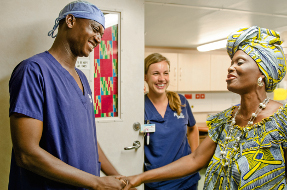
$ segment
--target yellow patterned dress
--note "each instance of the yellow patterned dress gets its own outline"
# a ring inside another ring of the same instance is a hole
[[[225,139],[229,130],[233,112],[236,107],[236,105],[226,110],[208,118],[207,123],[209,130],[209,136],[217,145],[215,152],[209,164],[206,172],[204,188],[206,190],[223,190],[249,190],[253,189],[272,190],[278,190],[287,189],[285,175],[285,169],[284,150],[287,146],[287,103],[284,106],[280,107],[278,111],[269,117],[264,119],[259,123],[247,128],[243,128],[235,125],[235,129],[233,130],[232,137],[228,144],[226,144]],[[221,158],[222,152],[227,145],[226,157],[229,161],[229,164],[225,166]],[[236,137],[241,136],[239,144],[235,149],[236,141]]]

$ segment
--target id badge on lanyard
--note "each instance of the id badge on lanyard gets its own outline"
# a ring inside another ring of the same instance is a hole
[[[147,137],[147,145],[149,145],[150,135],[149,133],[154,132],[155,132],[155,124],[151,124],[150,125],[149,120],[147,120],[147,124],[145,124],[141,125],[141,131],[139,132],[144,133],[146,133]]]

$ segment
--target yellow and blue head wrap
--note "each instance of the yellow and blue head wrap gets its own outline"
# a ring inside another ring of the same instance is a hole
[[[278,33],[272,30],[255,26],[251,26],[253,27],[239,29],[228,36],[227,45],[227,52],[232,60],[232,58],[237,50],[242,50],[252,58],[257,64],[260,70],[265,76],[266,91],[271,92],[275,89],[277,84],[283,79],[286,73],[286,63],[285,56],[283,50],[281,46],[282,42]]]

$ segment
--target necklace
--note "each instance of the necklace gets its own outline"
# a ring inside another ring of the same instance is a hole
[[[239,106],[237,111],[234,115],[229,126],[229,128],[226,138],[225,136],[225,141],[223,146],[223,150],[221,152],[220,150],[221,164],[224,166],[229,166],[233,158],[237,152],[239,144],[240,141],[245,132],[248,131],[249,126],[253,125],[253,122],[261,111],[266,108],[266,106],[269,102],[270,98],[267,97],[263,102],[259,104],[259,106],[255,112],[253,113],[252,114],[250,119],[247,124],[247,125],[240,134],[236,137],[234,136],[237,134],[233,134],[235,127],[236,120],[235,119],[237,115],[240,110],[241,106]],[[231,148],[230,152],[228,152],[228,148]],[[235,137],[235,139],[232,139],[232,137]],[[233,148],[232,146],[233,143]]]

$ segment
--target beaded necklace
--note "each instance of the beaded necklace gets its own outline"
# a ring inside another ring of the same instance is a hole
[[[234,157],[237,152],[239,144],[239,142],[244,134],[245,132],[249,130],[249,126],[253,125],[253,122],[261,111],[266,108],[266,106],[268,103],[270,99],[270,98],[267,97],[263,102],[259,104],[259,106],[255,112],[253,113],[252,114],[250,120],[249,120],[247,125],[243,130],[243,131],[240,135],[235,138],[235,142],[232,148],[233,148],[233,155],[232,153],[231,155],[232,151],[228,152],[227,148],[230,147],[231,144],[230,143],[232,139],[233,134],[235,127],[236,120],[235,119],[237,115],[240,110],[241,106],[239,106],[237,111],[231,121],[227,135],[225,138],[225,140],[222,151],[220,151],[221,157],[221,164],[224,166],[229,166],[230,162],[231,164],[231,159]],[[227,158],[227,155],[229,154],[229,158]]]

